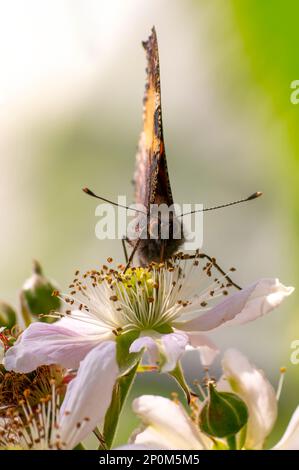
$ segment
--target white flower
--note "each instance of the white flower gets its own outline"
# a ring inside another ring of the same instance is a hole
[[[284,298],[292,293],[293,288],[284,286],[276,279],[263,279],[236,293],[228,295],[224,300],[220,300],[232,287],[232,282],[225,276],[211,281],[213,263],[201,264],[199,259],[191,260],[183,258],[181,254],[166,266],[153,264],[146,268],[131,268],[124,274],[122,270],[116,270],[105,267],[100,271],[92,271],[85,274],[81,280],[77,278],[72,282],[70,295],[63,297],[69,308],[62,319],[53,324],[33,323],[24,332],[5,356],[5,368],[21,372],[29,372],[40,365],[57,363],[67,368],[76,368],[81,360],[96,346],[127,332],[134,331],[137,339],[131,344],[130,352],[137,352],[146,349],[153,363],[158,363],[162,371],[171,371],[188,345],[198,348],[204,346],[205,356],[209,350],[213,355],[217,349],[213,343],[201,333],[217,328],[225,323],[231,325],[249,322],[267,313],[280,304]],[[200,290],[192,288],[191,272],[199,278]],[[204,287],[203,278],[211,283],[208,287]]]
[[[119,448],[122,449],[130,449],[134,450],[139,448],[156,450],[160,449],[171,450],[179,449],[186,450],[200,450],[209,448],[211,441],[205,435],[200,432],[198,427],[190,418],[180,403],[163,397],[151,395],[145,395],[138,398],[133,401],[133,411],[141,418],[143,425],[142,429],[136,431],[132,439],[133,443]]]
[[[245,402],[248,408],[249,414],[246,437],[244,447],[248,449],[262,449],[268,436],[272,430],[277,418],[277,401],[276,394],[272,386],[265,376],[264,372],[249,362],[247,358],[238,351],[230,348],[224,355],[222,365],[224,374],[218,385],[219,390],[228,390],[228,385],[230,390],[239,395]],[[283,436],[273,450],[299,450],[299,407],[297,407]]]
[[[299,405],[293,414],[293,415],[284,434],[280,440],[272,450],[299,450]]]
[[[72,449],[86,437],[87,437],[96,426],[103,421],[107,409],[111,401],[113,387],[119,372],[115,357],[115,342],[107,342],[95,348],[90,353],[81,363],[76,377],[68,385],[66,395],[60,408],[59,403],[60,398],[55,389],[55,385],[52,386],[52,395],[47,399],[42,400],[36,409],[32,409],[26,397],[22,405],[22,413],[9,412],[6,418],[0,420],[0,448],[11,449],[29,449],[33,450],[60,449]]]
[[[266,438],[270,433],[277,419],[277,405],[276,392],[266,377],[263,371],[259,369],[254,365],[240,352],[234,349],[230,349],[225,352],[222,362],[223,375],[218,384],[217,389],[221,391],[232,391],[241,397],[247,405],[249,414],[245,444],[245,448],[252,449],[262,449]]]
[[[178,403],[163,397],[146,395],[133,400],[133,411],[141,418],[143,426],[134,433],[131,444],[121,447],[123,449],[211,449],[218,440],[214,438],[214,442],[207,436],[199,431],[198,420],[189,418],[184,408]],[[249,418],[246,427],[246,437],[242,449],[259,450],[264,448],[265,440],[272,430],[277,417],[277,401],[275,391],[263,372],[250,363],[246,357],[237,350],[229,349],[225,354],[222,362],[223,370],[223,375],[217,385],[217,390],[234,392],[242,398],[248,407]],[[299,405],[293,415],[285,433],[273,450],[299,450]],[[202,402],[197,403],[197,416],[200,412]],[[219,441],[221,448],[225,448],[225,441]]]

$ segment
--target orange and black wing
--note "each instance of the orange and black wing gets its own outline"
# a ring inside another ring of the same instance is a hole
[[[160,79],[158,45],[155,28],[153,28],[150,36],[143,44],[146,51],[147,63],[147,78],[144,98],[143,119],[143,129],[140,137],[136,159],[136,166],[134,178],[135,186],[135,202],[142,204],[149,210],[150,204],[159,204],[164,203],[168,205],[173,204],[171,188],[168,174],[164,143],[162,122],[161,99]]]

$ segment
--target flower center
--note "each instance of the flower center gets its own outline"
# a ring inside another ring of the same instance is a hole
[[[161,270],[157,267],[147,268],[138,267],[128,269],[125,274],[121,273],[119,277],[112,286],[115,292],[115,300],[119,307],[121,314],[124,327],[128,328],[147,329],[156,328],[163,323],[162,313],[163,307],[162,297],[165,292],[165,280]]]
[[[180,253],[165,263],[152,263],[145,267],[131,267],[124,272],[124,266],[119,265],[117,270],[105,264],[100,270],[91,270],[79,277],[79,270],[75,274],[75,278],[69,287],[71,290],[69,295],[62,295],[57,292],[54,294],[60,296],[68,306],[66,312],[56,316],[70,315],[75,319],[95,326],[95,334],[118,333],[136,330],[155,330],[159,332],[172,331],[173,324],[183,315],[191,315],[193,311],[198,314],[199,309],[206,309],[209,301],[228,293],[228,289],[233,283],[224,271],[217,267],[216,261],[210,258],[202,264],[199,262],[201,257],[200,253],[190,256]],[[209,285],[194,296],[195,286],[191,279],[194,271],[197,279],[196,292],[204,277]],[[212,278],[212,268],[220,270],[221,278]],[[112,258],[108,258],[108,264],[112,263]]]

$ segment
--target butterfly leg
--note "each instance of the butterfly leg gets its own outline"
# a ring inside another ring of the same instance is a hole
[[[242,288],[231,279],[228,275],[218,264],[215,259],[216,258],[211,257],[208,255],[204,253],[197,253],[199,254],[191,255],[190,255],[189,259],[193,259],[197,258],[207,259],[217,270],[219,272],[226,278],[229,283],[239,290],[242,290]]]
[[[165,244],[163,240],[161,244],[160,255],[160,262],[161,264],[164,260],[165,246]]]
[[[141,238],[138,238],[131,253],[125,268],[124,273],[126,272],[130,265],[137,250],[140,242],[141,240]]]
[[[126,236],[123,236],[121,240],[122,241],[122,245],[125,259],[125,262],[128,263],[128,257],[127,248],[125,242],[128,240]]]

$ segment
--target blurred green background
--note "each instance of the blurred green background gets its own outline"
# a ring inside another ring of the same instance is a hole
[[[179,202],[198,202],[210,205],[245,196],[257,190],[264,191],[264,197],[247,205],[205,215],[204,251],[215,256],[224,267],[236,265],[238,282],[245,285],[260,277],[278,277],[287,285],[297,285],[299,252],[298,248],[299,222],[298,174],[299,166],[299,107],[290,103],[291,81],[299,79],[298,28],[299,3],[295,0],[197,0],[96,0],[26,0],[0,3],[0,55],[1,63],[0,90],[0,206],[1,228],[0,297],[16,305],[18,290],[30,273],[32,257],[38,259],[47,273],[65,290],[76,268],[85,269],[97,266],[110,256],[119,261],[123,261],[120,241],[98,241],[94,235],[96,203],[82,193],[81,187],[89,186],[105,197],[116,199],[118,194],[126,194],[129,200],[134,196],[131,184],[137,140],[141,126],[142,100],[145,76],[145,56],[140,44],[155,24],[159,38],[164,129],[169,168],[175,200]],[[223,350],[231,346],[239,348],[264,370],[276,385],[280,366],[288,367],[280,404],[280,418],[268,445],[278,438],[299,401],[299,367],[290,363],[290,341],[299,338],[297,296],[296,292],[279,310],[253,324],[221,330],[212,336]],[[177,388],[168,380],[151,374],[138,379],[133,395],[150,392],[168,394]],[[124,442],[137,421],[131,416],[129,402],[121,423],[118,442]],[[190,380],[203,374],[197,356],[189,354],[184,362]]]

